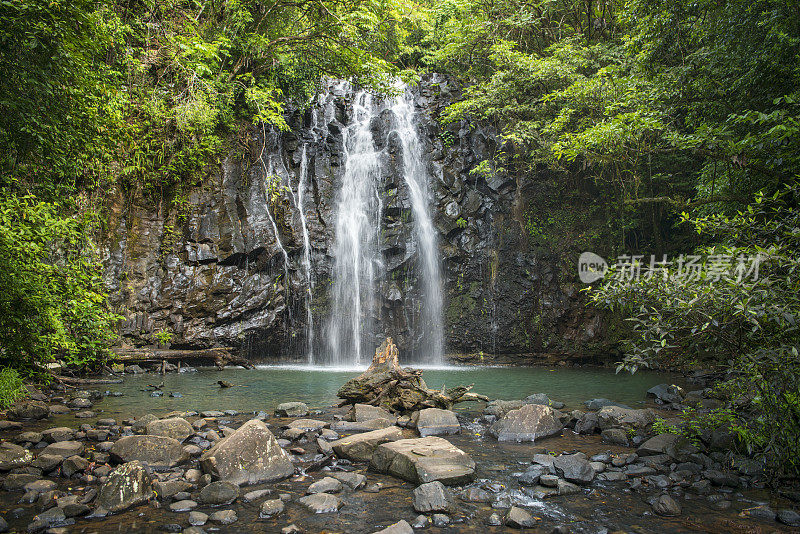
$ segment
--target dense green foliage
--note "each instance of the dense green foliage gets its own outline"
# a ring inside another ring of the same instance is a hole
[[[5,368],[0,371],[0,409],[6,409],[15,401],[24,397],[25,393],[23,381],[16,369],[10,368]]]

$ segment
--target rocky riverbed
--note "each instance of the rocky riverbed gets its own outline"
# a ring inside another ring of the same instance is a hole
[[[702,389],[690,393],[665,385],[651,389],[651,407],[632,409],[607,399],[593,399],[579,406],[565,406],[541,393],[516,401],[495,401],[460,412],[431,409],[399,417],[369,406],[312,408],[287,396],[274,412],[240,413],[221,405],[219,411],[138,414],[118,420],[103,414],[103,394],[97,391],[34,392],[30,399],[14,406],[0,423],[0,471],[4,475],[0,495],[0,530],[39,532],[391,532],[504,532],[514,528],[534,532],[794,532],[800,521],[792,504],[766,491],[762,465],[730,451],[730,435],[715,434],[693,444],[671,434],[656,434],[652,426],[658,417],[674,417],[674,406],[714,404]]]

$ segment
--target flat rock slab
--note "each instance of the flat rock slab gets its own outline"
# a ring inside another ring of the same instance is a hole
[[[698,452],[698,449],[682,436],[674,434],[659,434],[645,441],[637,450],[637,454],[642,457],[666,454],[672,458],[677,459],[685,460],[692,454]]]
[[[339,433],[348,433],[367,432],[395,426],[395,419],[380,419],[374,419],[356,422],[346,421],[338,421],[330,425],[332,430]]]
[[[62,441],[50,444],[43,450],[41,454],[45,454],[61,456],[65,458],[76,455],[82,454],[84,450],[84,443],[77,441]]]
[[[317,493],[300,498],[298,502],[314,513],[333,513],[338,512],[339,508],[343,505],[343,501],[339,498],[337,496],[326,493]]]
[[[320,430],[325,427],[327,423],[323,421],[310,419],[299,419],[291,422],[288,426],[288,428],[293,429],[298,429],[307,432],[311,431],[315,432]]]
[[[563,428],[562,413],[548,406],[535,404],[533,405],[525,405],[518,409],[509,411],[505,416],[490,427],[489,434],[495,437],[500,441],[528,441],[532,442],[543,437],[559,434]]]
[[[376,448],[371,461],[371,467],[380,472],[387,473],[417,484],[432,482],[437,480],[448,485],[460,484],[471,481],[474,477],[475,463],[468,454],[449,443],[446,439],[431,436],[426,438],[404,439],[382,444]]]
[[[421,437],[458,434],[461,429],[460,424],[454,412],[436,408],[428,408],[420,411],[418,415],[416,423],[417,429]]]
[[[254,419],[247,422],[230,435],[220,440],[200,457],[200,465],[205,473],[211,474],[213,478],[227,481],[239,485],[256,484],[281,480],[294,474],[294,467],[288,455],[279,445],[273,435],[262,421]]]
[[[0,471],[9,471],[13,469],[28,466],[33,460],[33,454],[28,450],[16,445],[6,444],[10,447],[0,449]],[[60,454],[56,456],[63,458]]]
[[[188,455],[184,452],[182,444],[177,440],[163,436],[137,435],[124,437],[115,442],[110,451],[111,456],[122,462],[140,461],[156,468],[172,467],[188,459]]]
[[[349,459],[354,461],[367,462],[371,460],[375,450],[379,445],[387,442],[400,440],[402,437],[402,432],[399,427],[394,426],[383,429],[349,436],[330,443],[330,445],[337,456]]]

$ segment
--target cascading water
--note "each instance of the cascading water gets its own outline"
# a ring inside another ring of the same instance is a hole
[[[419,259],[424,293],[416,335],[422,340],[411,354],[415,363],[439,364],[443,363],[443,351],[444,341],[442,315],[443,299],[440,266],[438,256],[437,238],[430,211],[431,200],[428,176],[423,158],[422,147],[414,122],[413,96],[403,86],[404,94],[396,99],[391,109],[397,120],[397,130],[403,149],[404,179],[409,188],[412,205],[415,237],[418,243]]]
[[[379,246],[382,224],[382,162],[387,160],[386,147],[378,151],[373,136],[373,120],[380,120],[384,111],[391,110],[391,122],[401,145],[403,179],[409,191],[414,230],[411,248],[417,252],[421,299],[416,304],[420,309],[412,328],[414,347],[410,356],[415,363],[441,364],[443,357],[442,291],[436,235],[430,212],[431,199],[422,144],[416,130],[413,95],[402,86],[402,95],[389,101],[381,101],[366,91],[359,91],[354,96],[351,122],[343,129],[345,168],[337,201],[334,253],[332,307],[328,325],[328,365],[349,366],[366,363],[378,338],[374,326],[381,313],[378,291],[385,269]],[[329,119],[326,106],[326,124]]]
[[[366,352],[375,313],[374,293],[377,277],[378,250],[376,246],[376,229],[380,227],[378,182],[380,170],[379,154],[373,142],[370,124],[376,110],[372,95],[361,90],[354,97],[352,122],[343,130],[345,157],[345,170],[338,199],[336,216],[333,275],[333,307],[328,327],[329,363],[338,366],[362,364],[362,355]]]
[[[301,227],[303,235],[303,267],[306,280],[306,332],[307,358],[309,363],[314,363],[314,326],[312,305],[313,303],[313,278],[311,260],[311,248],[305,209],[304,197],[307,184],[308,164],[308,145],[304,144],[302,148],[297,191],[295,203],[300,215]]]

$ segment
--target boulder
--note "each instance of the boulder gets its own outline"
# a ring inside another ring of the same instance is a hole
[[[43,440],[49,443],[53,443],[73,440],[75,432],[72,428],[66,427],[57,427],[53,428],[47,429],[42,432]]]
[[[111,456],[120,462],[128,462],[137,461],[156,468],[170,468],[187,460],[188,456],[184,450],[182,444],[178,440],[164,436],[142,435],[124,437],[115,442],[110,451]]]
[[[505,524],[511,527],[520,529],[533,528],[536,524],[537,521],[531,513],[524,509],[516,506],[512,506],[507,513],[505,520]]]
[[[178,441],[182,442],[195,433],[192,426],[183,418],[175,417],[176,418],[162,419],[150,422],[146,426],[146,433],[150,435],[169,437]]]
[[[337,496],[326,493],[316,493],[300,498],[298,502],[314,513],[336,513],[343,503]]]
[[[357,489],[362,486],[366,483],[366,476],[359,473],[351,472],[333,472],[329,475],[347,486],[352,489]]]
[[[212,513],[209,519],[210,521],[224,525],[229,525],[234,523],[238,520],[238,516],[234,510],[223,510]]]
[[[637,450],[637,454],[641,457],[665,454],[674,459],[685,461],[689,459],[690,455],[697,453],[698,449],[682,436],[675,434],[659,434],[642,443]]]
[[[315,432],[320,430],[325,427],[326,423],[322,421],[310,419],[299,419],[291,422],[288,426],[288,428],[293,429],[298,429],[304,432]]]
[[[483,411],[483,414],[493,416],[499,419],[505,416],[509,411],[518,409],[527,404],[521,400],[514,400],[510,401],[506,400],[493,400],[487,404]]]
[[[350,433],[367,432],[392,427],[395,423],[395,419],[373,419],[371,420],[355,422],[347,421],[338,421],[331,424],[331,430],[340,433]]]
[[[36,475],[27,473],[16,473],[7,475],[3,481],[3,489],[6,491],[22,491],[26,485],[40,480],[40,477]]]
[[[261,506],[259,513],[259,518],[263,519],[270,518],[283,512],[285,507],[284,502],[280,499],[273,499],[265,501]]]
[[[416,423],[417,429],[421,437],[457,434],[460,432],[460,424],[454,412],[436,408],[429,408],[419,411]]]
[[[61,456],[63,458],[67,458],[73,456],[82,454],[84,450],[84,443],[77,441],[62,441],[60,442],[53,443],[44,448],[41,454],[45,454]]]
[[[239,488],[236,484],[226,481],[216,481],[207,485],[201,489],[199,497],[199,502],[206,504],[219,505],[229,504],[235,501],[239,496]]]
[[[558,410],[562,409],[566,405],[562,402],[554,401],[549,398],[547,394],[543,393],[537,393],[528,396],[523,400],[527,404],[536,404],[548,406]]]
[[[404,439],[379,445],[375,450],[370,465],[377,471],[387,473],[417,484],[432,482],[437,480],[448,485],[460,484],[471,481],[474,477],[475,463],[466,453],[451,444],[443,438],[431,436],[426,438]]]
[[[628,436],[625,430],[621,428],[607,428],[601,432],[601,437],[603,442],[624,446],[628,446],[629,444]]]
[[[670,496],[665,494],[658,497],[653,501],[652,506],[655,513],[662,516],[676,516],[681,514],[681,506]]]
[[[607,406],[615,406],[626,409],[630,409],[630,407],[621,403],[604,398],[597,398],[588,400],[583,403],[589,411],[597,411]]]
[[[449,513],[453,513],[456,509],[454,500],[451,491],[438,481],[421,484],[413,491],[413,506],[414,510],[420,513],[436,512]]]
[[[64,459],[61,455],[41,454],[31,462],[32,466],[42,470],[45,474],[46,473],[53,470],[60,465]]]
[[[394,426],[387,428],[346,437],[330,443],[330,444],[337,456],[355,461],[366,462],[370,461],[376,448],[381,444],[392,441],[398,440],[402,438],[402,432],[400,428]]]
[[[404,520],[402,520],[390,525],[382,530],[376,531],[372,534],[414,534],[414,530],[408,522]]]
[[[143,465],[137,461],[133,461],[120,466],[109,474],[107,480],[100,489],[97,500],[97,506],[111,513],[119,512],[147,501],[153,496],[152,481],[151,477]]]
[[[584,455],[578,454],[562,455],[554,459],[553,465],[558,475],[570,482],[583,485],[591,483],[595,476],[595,471],[586,459]]]
[[[67,477],[71,477],[75,474],[82,473],[89,467],[89,461],[82,457],[77,455],[65,458],[62,464],[62,474]]]
[[[40,420],[48,417],[50,413],[50,409],[48,405],[41,401],[31,400],[18,403],[12,406],[8,412],[9,417],[16,420]]]
[[[589,412],[582,415],[576,422],[574,427],[574,431],[579,434],[594,434],[597,429],[599,429],[600,424],[598,415],[593,412]]]
[[[320,480],[313,483],[308,487],[307,492],[308,494],[321,493],[339,493],[342,489],[342,484],[338,479],[331,477],[325,477]]]
[[[246,485],[277,481],[291,476],[294,472],[294,467],[288,455],[278,444],[275,438],[264,423],[256,418],[244,424],[230,435],[220,440],[200,457],[200,464],[204,472],[216,479],[224,480],[239,485]]]
[[[500,441],[531,441],[560,433],[563,428],[563,424],[561,420],[562,414],[549,406],[539,405],[525,405],[518,409],[509,411],[503,418],[493,424],[489,429],[489,434],[495,437]]]
[[[0,471],[9,471],[13,469],[24,467],[30,464],[33,460],[33,454],[29,451],[17,445],[13,445],[5,442],[0,450]]]
[[[357,422],[367,421],[375,419],[380,419],[395,420],[396,418],[386,410],[380,407],[357,403],[352,406],[347,415],[348,421]]]
[[[655,398],[664,403],[673,403],[678,404],[682,403],[686,395],[683,389],[678,386],[664,383],[655,386],[646,391],[646,395],[649,397]]]
[[[309,411],[308,407],[305,403],[299,402],[288,402],[277,405],[275,414],[280,417],[302,417],[308,415]]]
[[[637,428],[643,428],[655,422],[656,416],[652,410],[648,409],[628,409],[617,406],[605,406],[598,413],[598,417],[601,429],[605,429],[614,427]]]

